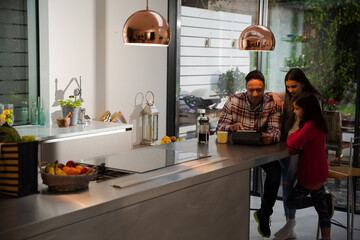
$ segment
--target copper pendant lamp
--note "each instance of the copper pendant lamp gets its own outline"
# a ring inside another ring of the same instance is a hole
[[[126,22],[123,29],[123,39],[125,44],[151,46],[168,46],[170,42],[170,29],[168,24],[164,17],[158,13],[154,11],[148,10],[148,0],[146,2],[146,10],[138,11],[129,17]]]
[[[270,29],[262,25],[258,25],[258,18],[257,20],[257,24],[252,26],[247,27],[241,34],[239,38],[239,50],[258,51],[273,51],[275,48],[275,39],[274,35]]]

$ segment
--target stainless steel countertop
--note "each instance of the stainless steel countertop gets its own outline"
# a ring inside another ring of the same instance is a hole
[[[20,136],[35,136],[38,140],[43,141],[53,139],[64,138],[82,135],[89,134],[102,133],[110,131],[119,131],[128,129],[132,129],[133,125],[132,124],[112,123],[97,121],[93,121],[88,124],[79,124],[76,126],[63,127],[61,128],[55,124],[42,126],[40,125],[31,125],[15,126],[15,129],[19,132]]]
[[[22,239],[83,220],[94,217],[147,200],[223,176],[251,168],[289,156],[289,152],[286,148],[286,144],[282,143],[266,146],[252,146],[225,144],[216,144],[216,136],[211,136],[208,144],[198,144],[196,139],[187,140],[155,147],[211,154],[211,157],[183,163],[142,174],[133,174],[123,177],[98,183],[90,183],[89,188],[79,192],[55,194],[48,192],[46,186],[39,184],[40,193],[21,198],[0,197],[0,239]],[[121,185],[121,189],[112,187],[114,184]]]

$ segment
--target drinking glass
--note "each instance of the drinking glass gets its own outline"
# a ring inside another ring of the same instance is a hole
[[[228,132],[226,131],[218,131],[217,134],[217,139],[218,143],[227,143],[228,139]]]

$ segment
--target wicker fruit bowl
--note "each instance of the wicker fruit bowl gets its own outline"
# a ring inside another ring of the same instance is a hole
[[[96,175],[93,173],[89,174],[77,175],[65,175],[67,176],[59,175],[55,175],[44,172],[45,171],[40,171],[43,182],[43,183],[49,187],[49,189],[59,191],[72,191],[77,190],[84,189],[88,187],[89,183],[93,178]]]
[[[83,189],[88,188],[89,183],[97,174],[97,169],[95,168],[92,169],[91,173],[89,173],[78,175],[56,175],[49,173],[48,173],[44,170],[46,169],[40,168],[40,173],[44,184],[48,186],[50,190],[60,191],[63,192],[79,190]]]

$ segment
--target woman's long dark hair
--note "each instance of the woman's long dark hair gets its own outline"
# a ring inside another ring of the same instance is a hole
[[[282,129],[281,140],[286,141],[289,132],[293,126],[296,120],[296,117],[293,111],[292,99],[293,97],[286,87],[284,114],[283,113],[282,124]],[[303,85],[304,85],[303,90],[303,92],[309,92],[315,94],[319,97],[321,97],[320,93],[314,88],[302,70],[298,68],[293,68],[288,71],[285,77],[285,82],[284,80],[285,85],[288,80],[292,80],[298,82]]]
[[[328,130],[325,120],[322,114],[322,111],[319,104],[318,100],[315,96],[314,94],[308,92],[304,92],[302,93],[297,95],[293,97],[293,103],[294,103],[304,111],[303,116],[299,123],[299,128],[301,129],[304,125],[306,122],[311,121],[315,122],[317,128],[321,130],[326,134]]]

